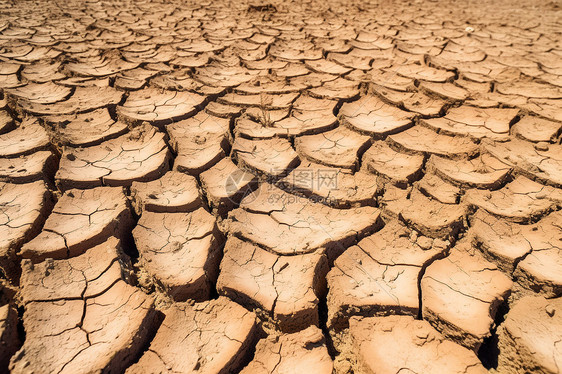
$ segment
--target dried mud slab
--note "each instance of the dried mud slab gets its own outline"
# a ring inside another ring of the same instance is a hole
[[[256,352],[253,359],[241,372],[243,374],[276,374],[292,372],[306,372],[322,374],[330,374],[333,370],[333,363],[326,348],[325,339],[320,329],[314,326],[310,326],[306,330],[291,334],[285,334],[278,336],[269,336],[259,341],[256,347]]]
[[[18,349],[20,345],[20,341],[17,330],[18,320],[18,314],[16,309],[11,304],[6,304],[0,307],[0,370],[7,372],[10,358]]]
[[[530,98],[560,99],[562,98],[562,88],[551,85],[530,80],[521,80],[513,82],[505,83],[503,82],[498,84],[497,91],[503,94],[510,95],[518,95]]]
[[[86,112],[104,107],[113,106],[120,102],[123,94],[111,87],[100,87],[94,86],[82,87],[78,86],[73,93],[67,100],[49,104],[37,103],[25,100],[19,100],[18,103],[22,110],[36,115],[67,115]]]
[[[396,69],[396,73],[402,76],[413,79],[419,80],[423,80],[431,82],[436,82],[443,83],[449,81],[453,79],[455,75],[453,72],[445,70],[438,69],[428,66],[424,65],[412,64],[407,65],[402,65]]]
[[[223,374],[234,372],[239,369],[249,349],[256,337],[256,316],[237,304],[223,297],[217,299],[193,305],[177,304],[164,311],[165,318],[150,346],[137,363],[128,368],[126,374],[157,373],[218,373]]]
[[[48,258],[61,259],[78,256],[112,236],[122,239],[127,237],[133,225],[132,219],[127,200],[122,188],[114,187],[100,187],[88,190],[70,190],[65,192],[55,205],[52,212],[47,219],[40,234],[23,246],[19,254],[23,258],[30,259],[34,262],[39,262]]]
[[[40,151],[29,155],[21,156],[17,158],[0,158],[0,181],[4,182],[19,183],[28,183],[40,180],[47,181],[54,175],[57,167],[57,162],[56,158],[51,151]]]
[[[253,71],[240,66],[222,66],[218,64],[210,64],[198,70],[194,77],[197,81],[212,87],[234,87],[240,84],[250,81],[261,73],[258,71]]]
[[[535,372],[540,373],[559,373],[562,366],[562,348],[559,343],[562,339],[562,299],[545,299],[541,297],[527,296],[514,304],[507,315],[505,320],[498,329],[499,345],[498,372],[521,373]]]
[[[397,91],[382,87],[375,86],[371,89],[387,102],[395,106],[403,108],[411,112],[417,113],[423,116],[436,116],[440,114],[447,103],[443,99],[431,97],[420,91],[412,92],[407,92]]]
[[[394,72],[389,70],[373,69],[369,74],[369,78],[370,82],[383,87],[399,91],[409,91],[415,89],[414,81],[413,79],[398,75]],[[386,67],[393,62],[386,60],[378,63],[381,64]]]
[[[112,238],[80,256],[68,260],[46,261],[37,265],[24,260],[21,282],[21,293],[25,308],[23,319],[26,337],[23,347],[13,356],[10,366],[11,373],[48,372],[67,373],[120,372],[133,362],[146,343],[150,332],[154,328],[155,318],[152,300],[141,291],[124,282],[123,278],[127,271],[127,258],[120,252],[118,239]]]
[[[64,67],[76,75],[90,77],[92,76],[97,77],[105,76],[132,69],[138,67],[137,63],[125,61],[115,56],[100,56],[99,59],[93,60],[93,59],[87,62],[83,62],[69,63]]]
[[[289,110],[263,111],[259,109],[254,110],[256,111],[248,110],[245,112],[249,118],[243,117],[236,119],[234,128],[235,136],[254,140],[265,139],[270,139],[276,137],[282,137],[286,138],[291,135],[290,130],[284,129],[278,126],[278,122],[289,115]],[[300,129],[296,130],[300,133]]]
[[[217,99],[218,102],[223,104],[246,107],[257,107],[272,110],[287,109],[291,107],[291,105],[299,95],[299,93],[273,94],[250,94],[228,93],[227,95],[221,96]]]
[[[493,264],[472,249],[468,243],[464,242],[459,244],[452,248],[448,257],[434,262],[426,270],[421,281],[422,309],[423,318],[427,320],[446,337],[470,349],[477,351],[484,339],[491,335],[490,330],[494,323],[494,318],[500,304],[509,296],[513,282]]]
[[[209,206],[216,214],[223,216],[235,207],[241,200],[246,195],[257,186],[257,179],[252,173],[243,170],[234,164],[230,158],[225,158],[209,169],[200,175],[202,190],[206,195]]]
[[[52,82],[48,82],[44,83],[29,83],[23,86],[4,90],[7,96],[16,100],[23,99],[30,103],[39,104],[51,104],[62,101],[63,101],[72,94],[72,89]]]
[[[558,187],[562,187],[562,145],[543,143],[534,144],[523,140],[513,139],[506,142],[484,142],[483,145],[485,150],[509,165],[514,167],[519,172],[529,177]]]
[[[380,201],[381,206],[386,214],[392,217],[399,218],[408,225],[414,228],[424,235],[434,238],[438,238],[447,239],[453,237],[465,226],[468,210],[466,204],[445,204],[435,199],[430,198],[426,196],[418,189],[414,188],[403,190],[387,184],[385,192]]]
[[[258,76],[257,78],[249,82],[238,85],[233,91],[244,94],[282,94],[298,92],[306,88],[306,85],[294,85],[288,84],[284,79],[274,78],[267,76]]]
[[[370,137],[361,135],[344,127],[339,127],[333,130],[315,135],[310,135],[298,137],[295,141],[295,146],[298,154],[314,162],[333,167],[344,168],[352,170],[356,169],[358,162],[358,155],[364,151],[370,144]]]
[[[0,75],[0,88],[4,89],[9,88],[13,88],[21,86],[23,84],[19,79],[16,73],[12,74]]]
[[[201,206],[202,202],[197,181],[194,177],[175,171],[169,171],[159,179],[149,182],[133,182],[131,186],[131,196],[132,204],[137,214],[141,215],[143,211],[148,211],[162,213],[189,212]]]
[[[222,118],[232,118],[236,117],[241,114],[242,111],[244,111],[244,108],[218,103],[213,101],[208,103],[203,111],[211,115]],[[250,108],[245,111],[248,112],[253,108]]]
[[[343,50],[341,53],[335,52],[330,52],[327,57],[330,60],[332,60],[342,66],[347,67],[352,69],[363,70],[371,70],[371,58],[367,57],[354,56],[350,54],[346,54]],[[334,41],[326,41],[331,43]]]
[[[195,113],[198,109],[205,101],[205,96],[190,92],[162,91],[150,88],[132,92],[122,106],[117,107],[117,114],[125,120],[134,123],[138,123],[146,121],[156,125],[164,124],[176,120],[183,119]]]
[[[300,60],[317,60],[322,58],[322,49],[314,48],[311,44],[305,43],[301,46],[297,45],[300,43],[288,43],[286,42],[284,43],[273,44],[271,48],[269,53],[273,56],[283,60],[293,61]]]
[[[2,134],[12,129],[14,125],[14,121],[10,114],[5,110],[0,110],[0,134]],[[0,99],[0,108],[1,108],[5,105],[2,105],[2,99]]]
[[[551,100],[543,99],[530,99],[526,104],[520,105],[522,109],[524,109],[536,114],[547,119],[555,121],[562,122],[562,116],[560,113],[560,99]]]
[[[306,196],[309,200],[319,202],[337,208],[348,208],[353,206],[370,205],[375,205],[375,201],[377,194],[382,187],[381,183],[376,177],[369,173],[361,171],[352,174],[348,170],[328,167],[323,165],[307,162],[301,162],[299,166],[291,171],[287,176],[280,180],[280,184],[282,188],[298,194]]]
[[[52,128],[54,137],[56,141],[64,145],[75,147],[87,147],[100,144],[102,142],[122,135],[128,131],[127,125],[120,121],[114,121],[110,116],[109,111],[105,108],[101,108],[90,112],[56,116],[49,116],[44,118],[45,122],[49,123]]]
[[[197,94],[201,94],[207,96],[214,96],[224,93],[224,87],[215,87],[206,85],[196,80],[190,76],[190,70],[174,70],[150,79],[150,86],[165,90],[171,94],[175,91],[182,92],[193,92]]]
[[[375,141],[371,147],[364,153],[362,163],[368,171],[384,177],[389,180],[394,184],[400,186],[405,186],[412,182],[420,176],[424,161],[424,156],[416,154],[409,154],[398,152],[388,146],[388,144],[382,141]]]
[[[0,211],[1,215],[0,224],[0,269],[4,276],[9,280],[17,283],[19,272],[18,260],[16,258],[16,252],[19,251],[23,243],[34,237],[39,232],[48,212],[52,206],[51,196],[43,181],[26,184],[11,184],[0,182]]]
[[[518,262],[531,252],[532,248],[530,244],[520,230],[526,227],[522,225],[517,225],[498,218],[482,210],[478,210],[471,219],[471,231],[474,236],[474,242],[488,260],[495,263],[502,271],[512,274]],[[532,228],[533,224],[527,228]]]
[[[433,155],[429,158],[426,168],[432,171],[445,180],[462,187],[471,187],[483,189],[497,189],[505,180],[511,171],[511,167],[489,154],[485,153],[473,159],[457,160],[453,160],[443,157]]]
[[[142,68],[134,68],[134,69],[123,71],[118,74],[115,79],[114,86],[117,88],[129,91],[138,90],[144,87],[148,79],[152,77],[157,74],[157,71],[149,70]]]
[[[310,88],[307,92],[314,97],[338,100],[343,100],[348,101],[359,97],[360,92],[359,87],[359,83],[342,78],[338,77],[338,78],[332,81],[324,82],[321,86],[317,87]]]
[[[350,322],[350,328],[349,332],[351,339],[348,355],[352,354],[357,357],[355,372],[376,373],[397,373],[401,372],[428,373],[484,374],[488,372],[481,364],[476,355],[469,350],[447,339],[432,328],[430,324],[425,321],[417,320],[409,316],[389,316],[387,317],[353,318]]]
[[[372,207],[363,207],[348,209],[335,209],[299,196],[289,194],[271,185],[263,183],[257,190],[243,199],[239,207],[229,214],[229,219],[226,223],[226,227],[230,233],[266,248],[271,251],[280,255],[289,255],[309,253],[320,247],[324,248],[329,259],[333,258],[358,239],[376,230],[379,226],[379,210]]]
[[[308,96],[300,96],[293,104],[291,111],[285,110],[265,110],[258,108],[250,108],[246,110],[246,114],[258,122],[250,121],[244,118],[237,121],[235,131],[242,136],[253,139],[261,138],[301,136],[301,135],[316,134],[321,132],[330,130],[337,126],[337,119],[334,114],[334,110],[336,106],[337,102],[333,100],[319,99]]]
[[[422,179],[414,184],[422,193],[444,204],[458,204],[460,196],[462,192],[460,188],[444,180],[434,173],[429,172],[425,174]]]
[[[168,168],[169,151],[164,139],[164,134],[149,125],[144,125],[136,128],[127,134],[117,138],[106,141],[97,146],[85,148],[65,148],[60,162],[60,166],[55,178],[59,187],[64,190],[71,188],[89,188],[103,185],[118,186],[128,186],[134,181],[149,181],[159,178]]]
[[[67,77],[62,73],[59,70],[61,66],[61,62],[51,61],[46,61],[44,62],[38,61],[33,64],[27,65],[24,66],[21,72],[21,76],[29,81],[39,83],[43,83],[51,81],[56,81]]]
[[[562,236],[562,228],[560,223],[562,218],[562,211],[554,212],[541,219],[538,223],[529,225],[522,225],[504,221],[482,211],[478,211],[472,219],[472,230],[475,242],[479,248],[489,260],[497,264],[500,269],[513,275],[517,284],[526,290],[541,294],[548,298],[562,296],[562,248],[559,243]]]
[[[229,129],[230,121],[226,118],[219,117],[201,112],[193,117],[169,125],[166,129],[170,137],[170,144],[172,148],[177,155],[174,161],[174,169],[188,174],[197,175],[214,165],[228,153],[229,145]]]
[[[328,328],[338,331],[346,327],[348,319],[354,315],[366,316],[396,314],[418,315],[419,305],[418,281],[425,267],[437,258],[442,257],[449,246],[448,242],[419,235],[396,220],[392,220],[382,229],[376,233],[363,239],[356,245],[346,250],[335,262],[327,277],[329,291],[327,299],[328,313]]]
[[[410,152],[426,154],[434,154],[445,157],[455,159],[465,158],[476,154],[478,148],[475,142],[466,137],[458,136],[451,136],[440,134],[426,127],[418,125],[400,133],[388,136],[390,144]]]
[[[335,62],[328,60],[321,59],[319,60],[315,60],[305,61],[305,66],[311,70],[319,73],[323,73],[332,74],[338,76],[344,75],[352,71],[352,69],[341,65]]]
[[[0,157],[17,157],[23,155],[27,155],[42,150],[48,149],[50,144],[48,133],[39,123],[37,119],[32,117],[27,117],[15,129],[0,136]]]
[[[444,117],[420,120],[420,123],[436,130],[443,134],[458,135],[466,136],[477,139],[485,138],[489,138],[497,140],[506,140],[509,138],[510,124],[514,119],[519,111],[518,109],[480,108],[465,106],[450,109]]]
[[[293,104],[290,117],[279,121],[278,126],[289,129],[289,135],[293,134],[297,135],[314,134],[334,128],[337,123],[337,119],[335,115],[338,101],[334,100],[317,98],[310,96],[301,95]]]
[[[298,256],[281,256],[267,251],[249,242],[243,241],[235,237],[230,237],[227,241],[217,283],[217,289],[219,293],[249,308],[258,308],[263,310],[271,316],[276,326],[283,331],[291,332],[319,324],[318,306],[319,300],[325,293],[325,282],[324,278],[328,270],[328,262],[325,255],[317,252]]]
[[[256,172],[261,174],[270,175],[277,177],[283,176],[288,170],[293,168],[298,165],[299,160],[289,140],[278,138],[255,140],[246,139],[241,137],[236,137],[232,148],[233,156],[237,161],[239,166]]]
[[[116,284],[127,279],[130,268],[129,258],[122,252],[120,240],[114,237],[110,237],[98,245],[93,247],[82,255],[69,259],[54,260],[50,259],[41,263],[34,263],[28,260],[22,260],[21,294],[22,302],[27,305],[32,302],[67,300],[73,300],[98,296]]]
[[[516,136],[528,141],[537,142],[553,142],[562,128],[562,123],[551,121],[538,117],[526,115],[519,121],[512,126],[512,133]]]
[[[485,210],[490,213],[514,222],[519,222],[523,223],[531,221],[554,209],[561,206],[562,202],[562,190],[547,186],[542,185],[522,176],[519,176],[502,188],[496,191],[489,191],[473,189],[468,190],[464,196],[463,200],[466,204],[475,206]]]
[[[421,82],[419,86],[420,89],[430,94],[438,96],[451,101],[463,101],[469,97],[470,92],[465,89],[464,88],[453,83],[443,83],[425,82]]]
[[[412,126],[414,114],[403,111],[396,107],[387,104],[376,96],[365,96],[358,100],[350,103],[343,104],[339,112],[342,123],[364,134],[380,138],[390,134],[398,133]]]
[[[132,233],[140,256],[140,264],[157,286],[157,287],[175,300],[183,301],[187,299],[204,300],[208,298],[213,284],[216,280],[220,258],[219,248],[222,240],[215,224],[215,218],[202,207],[193,212],[187,213],[164,213],[144,212]]]

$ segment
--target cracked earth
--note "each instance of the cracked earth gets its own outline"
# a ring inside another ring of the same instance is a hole
[[[333,373],[562,374],[562,7],[557,1],[473,1],[467,4],[449,1],[221,1],[211,2],[144,0],[0,1],[0,373],[68,373]]]

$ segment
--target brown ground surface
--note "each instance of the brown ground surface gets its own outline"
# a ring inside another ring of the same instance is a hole
[[[68,0],[0,1],[0,373],[356,373],[562,373],[562,5],[556,1],[384,1],[328,0],[292,1]]]

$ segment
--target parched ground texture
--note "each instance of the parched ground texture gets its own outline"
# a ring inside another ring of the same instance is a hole
[[[339,1],[105,1],[0,1],[0,372],[18,373],[460,373],[562,373],[562,5],[556,1]]]

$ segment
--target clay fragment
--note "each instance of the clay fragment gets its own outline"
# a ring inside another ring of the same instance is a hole
[[[195,113],[200,105],[205,101],[205,97],[194,93],[166,91],[162,92],[154,89],[146,89],[131,93],[123,105],[117,108],[118,115],[128,122],[138,123],[147,121],[155,125],[159,125],[188,117]]]
[[[454,159],[461,159],[475,155],[477,151],[477,144],[473,141],[465,137],[443,135],[423,126],[415,126],[407,130],[397,134],[388,136],[389,144],[412,153],[433,154]]]
[[[562,261],[560,257],[562,249],[559,243],[562,234],[562,230],[559,223],[562,213],[558,211],[549,214],[536,223],[529,225],[522,225],[505,221],[479,210],[473,217],[472,229],[475,242],[489,260],[497,264],[500,269],[513,275],[516,282],[526,293],[532,292],[541,294],[548,298],[562,296]]]
[[[40,180],[47,181],[54,175],[56,168],[56,159],[51,151],[41,151],[25,156],[21,156],[17,158],[0,158],[0,181],[15,183],[28,183]]]
[[[17,330],[18,316],[17,311],[13,305],[7,304],[0,307],[0,370],[7,371],[9,362],[12,355],[19,349],[20,341]]]
[[[84,148],[65,148],[60,163],[59,169],[55,177],[58,186],[63,190],[74,188],[90,188],[103,185],[116,186],[129,186],[135,181],[148,181],[156,179],[165,173],[168,169],[169,150],[164,140],[164,134],[149,125],[144,125],[135,128],[127,134],[117,138],[106,141],[96,146]]]
[[[483,143],[484,149],[491,154],[530,178],[558,187],[562,187],[562,146],[557,144],[539,143],[536,144],[518,139],[513,139],[503,143],[497,142],[487,141]]]
[[[562,203],[562,191],[558,189],[540,184],[533,181],[522,176],[518,176],[511,182],[502,188],[496,191],[488,191],[473,189],[468,190],[462,200],[467,204],[481,208],[497,216],[502,217],[511,221],[523,223],[534,220],[541,215],[559,207]]]
[[[252,173],[242,170],[233,163],[230,158],[225,158],[208,170],[202,173],[200,177],[202,188],[207,197],[208,204],[214,212],[219,215],[224,215],[235,207],[239,203],[241,199],[257,186],[257,179]]]
[[[387,316],[389,317],[353,318],[350,322],[350,332],[352,344],[349,352],[357,355],[356,371],[394,373],[406,370],[419,373],[430,372],[483,374],[487,372],[473,352],[447,339],[436,331],[425,321],[416,320],[409,316]]]
[[[0,182],[0,210],[1,214],[0,225],[0,270],[9,281],[17,283],[19,276],[19,266],[16,254],[24,243],[30,240],[39,233],[48,213],[52,206],[51,195],[43,181],[36,181],[36,182],[25,184],[12,184]]]
[[[102,142],[122,135],[128,131],[127,125],[120,121],[114,121],[111,117],[107,109],[103,108],[90,112],[67,115],[53,116],[45,117],[45,121],[50,124],[57,142],[74,147],[86,147],[100,144]]]
[[[202,203],[199,188],[197,181],[194,177],[175,171],[169,171],[159,179],[149,182],[132,182],[131,189],[132,204],[137,214],[141,215],[143,211],[148,211],[164,213],[183,212],[188,212],[200,207]]]
[[[144,212],[132,233],[139,253],[140,265],[161,291],[178,301],[184,301],[188,298],[201,301],[209,298],[212,286],[216,280],[220,258],[219,248],[222,241],[222,237],[216,227],[214,218],[203,207],[189,213],[162,213]]]
[[[343,124],[350,126],[353,129],[365,134],[380,138],[389,134],[397,133],[411,127],[414,115],[387,104],[375,96],[365,96],[357,101],[344,104],[340,110],[340,114]]]
[[[17,157],[23,155],[27,155],[39,151],[48,149],[49,145],[49,137],[47,132],[39,123],[36,117],[26,117],[15,129],[0,136],[0,157]]]
[[[59,199],[48,218],[40,234],[23,246],[19,254],[23,258],[30,259],[34,262],[40,262],[48,258],[62,259],[81,255],[93,246],[100,244],[112,236],[126,240],[132,227],[133,223],[127,200],[122,189],[117,187],[100,187],[88,190],[69,190]]]
[[[254,141],[240,137],[237,137],[234,142],[232,150],[233,156],[237,160],[240,167],[248,169],[264,175],[270,175],[274,177],[280,177],[287,173],[289,170],[298,165],[299,160],[296,153],[292,147],[290,142],[285,139],[277,138],[258,140]]]
[[[271,185],[263,183],[257,190],[243,199],[239,207],[230,213],[226,228],[232,234],[258,244],[280,255],[289,255],[309,253],[318,248],[325,248],[329,259],[340,253],[356,240],[376,230],[379,226],[379,210],[372,207],[362,207],[347,209],[335,209],[299,196],[289,194]]]
[[[319,325],[318,307],[319,299],[326,293],[324,277],[328,270],[328,264],[326,256],[320,253],[314,253],[295,256],[283,256],[271,253],[250,242],[243,241],[235,237],[230,237],[225,246],[220,275],[217,284],[218,293],[224,295],[251,309],[258,308],[270,314],[277,327],[283,331],[288,332],[299,330],[311,325]]]
[[[426,168],[430,171],[432,171],[445,180],[462,187],[472,187],[484,189],[495,189],[499,188],[511,171],[511,167],[489,154],[485,153],[473,159],[461,160],[453,160],[443,157],[433,155],[429,158]]]
[[[339,127],[333,130],[315,135],[310,135],[298,137],[295,142],[297,152],[302,156],[314,162],[333,167],[345,168],[354,171],[358,163],[358,155],[364,151],[370,144],[370,137],[361,135],[344,127]]]
[[[152,299],[139,290],[127,284],[124,280],[128,271],[126,264],[128,260],[119,249],[119,241],[114,238],[110,239],[80,256],[68,260],[48,261],[38,264],[24,260],[21,283],[23,300],[25,304],[24,323],[26,339],[22,348],[11,358],[10,369],[11,373],[27,373],[31,370],[66,373],[87,373],[93,371],[122,371],[133,362],[144,346],[155,323],[155,316]]]
[[[313,325],[302,331],[292,334],[285,334],[278,336],[270,336],[261,340],[257,344],[254,359],[240,372],[243,374],[266,374],[270,373],[275,374],[293,371],[299,372],[308,371],[320,374],[331,374],[333,369],[333,364],[325,344],[325,339],[321,330]]]
[[[384,141],[375,141],[371,147],[364,153],[362,163],[368,171],[381,176],[387,179],[397,186],[405,186],[412,182],[420,176],[424,161],[424,156],[416,154],[413,155],[396,151],[390,147]]]
[[[249,349],[256,337],[256,315],[222,296],[218,299],[191,305],[179,303],[164,311],[165,318],[150,346],[137,363],[127,369],[126,374],[157,373],[216,373],[225,374],[238,370],[246,356]]]
[[[300,162],[302,163],[279,182],[282,188],[294,193],[303,195],[313,201],[338,208],[348,208],[353,206],[374,205],[377,194],[381,190],[382,186],[380,179],[368,172],[361,171],[351,174],[348,170],[328,167],[322,165],[309,162]]]
[[[214,165],[226,155],[230,146],[228,141],[229,121],[228,119],[211,115],[201,112],[193,117],[169,125],[166,129],[170,137],[170,144],[172,148],[177,155],[174,161],[174,170],[187,173],[193,175],[197,175]]]
[[[527,296],[514,304],[508,313],[505,320],[498,329],[499,343],[498,371],[517,373],[533,372],[546,373],[557,373],[562,365],[562,353],[559,342],[562,338],[562,299],[545,299],[539,296]]]
[[[366,316],[396,314],[418,315],[419,301],[418,282],[423,270],[434,260],[444,255],[449,246],[448,242],[419,235],[394,219],[378,232],[361,240],[357,245],[346,250],[335,262],[327,277],[329,289],[327,300],[328,306],[328,328],[337,331],[345,327],[349,318],[354,315]]]
[[[487,261],[465,241],[452,248],[448,257],[436,261],[427,268],[421,281],[422,309],[423,318],[427,320],[446,337],[470,349],[477,351],[484,339],[491,335],[490,330],[494,322],[494,317],[500,304],[509,296],[513,282],[497,268],[494,264]]]

